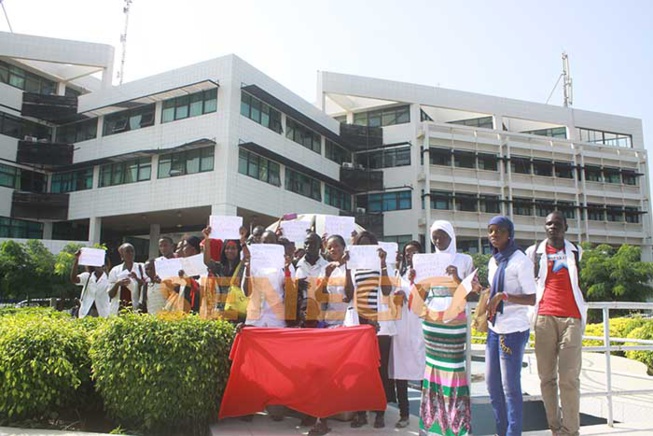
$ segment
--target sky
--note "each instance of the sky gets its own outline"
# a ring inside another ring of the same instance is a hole
[[[241,0],[223,1],[201,0],[133,0],[130,7],[124,80],[129,81],[227,54],[234,53],[308,101],[315,102],[317,71],[330,71],[447,88],[543,103],[547,100],[562,70],[561,52],[568,52],[574,93],[573,107],[643,119],[645,147],[653,154],[653,0],[607,0],[493,0]],[[1,0],[14,32],[19,33],[110,44],[116,47],[116,72],[119,68],[121,52],[120,36],[124,28],[123,0]],[[549,103],[562,106],[562,89],[559,85]],[[0,31],[9,31],[7,21],[0,15]]]

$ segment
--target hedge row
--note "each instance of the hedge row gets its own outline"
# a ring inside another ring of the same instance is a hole
[[[225,321],[204,321],[195,316],[179,316],[155,317],[130,314],[108,319],[88,318],[78,320],[53,310],[0,310],[0,425],[16,424],[26,420],[46,421],[63,412],[75,409],[82,413],[102,401],[107,415],[123,428],[147,434],[205,434],[208,430],[208,423],[217,416],[220,398],[224,390],[229,372],[229,353],[234,335],[234,328]]]

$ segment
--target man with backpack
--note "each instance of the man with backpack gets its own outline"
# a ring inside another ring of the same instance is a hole
[[[535,336],[535,351],[541,387],[541,392],[549,426],[553,435],[578,435],[580,424],[579,410],[580,404],[580,372],[582,364],[582,336],[585,328],[587,308],[579,283],[580,259],[583,253],[579,247],[564,238],[568,227],[563,212],[556,211],[546,216],[545,229],[547,238],[541,242],[528,248],[527,255],[534,263],[537,288],[536,301],[532,314]]]

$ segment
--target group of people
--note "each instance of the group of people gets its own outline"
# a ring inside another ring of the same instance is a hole
[[[368,323],[376,329],[381,360],[379,370],[387,402],[398,402],[400,417],[396,428],[409,426],[408,380],[422,380],[420,435],[463,435],[471,433],[471,409],[465,362],[467,326],[465,311],[445,321],[443,317],[457,287],[475,270],[471,256],[457,252],[455,232],[451,223],[437,220],[429,231],[436,253],[449,254],[449,264],[441,276],[417,281],[412,261],[414,254],[425,252],[419,241],[410,241],[401,248],[396,262],[378,247],[379,267],[372,269],[348,269],[349,254],[344,236],[307,233],[303,246],[298,249],[278,232],[255,227],[250,234],[243,228],[239,240],[211,240],[209,227],[203,231],[204,239],[190,235],[175,246],[167,236],[159,239],[160,258],[187,257],[203,253],[207,276],[189,277],[181,270],[178,277],[158,277],[154,258],[141,265],[134,261],[134,248],[129,243],[119,246],[122,262],[107,273],[104,267],[93,267],[78,275],[76,259],[70,280],[82,287],[79,317],[117,315],[121,307],[153,314],[163,311],[191,311],[207,318],[222,317],[238,322],[240,327],[278,327],[336,328]],[[532,326],[535,333],[535,351],[548,423],[554,435],[577,435],[579,430],[579,377],[581,365],[581,340],[586,318],[586,307],[578,279],[580,248],[565,239],[567,224],[564,214],[554,211],[545,220],[546,239],[523,252],[515,243],[513,223],[505,216],[494,217],[487,225],[493,255],[489,262],[488,330],[486,352],[486,379],[498,435],[521,435],[523,402],[520,379],[523,356]],[[258,267],[251,259],[254,244],[281,244],[284,256],[283,268]],[[311,425],[310,435],[328,434],[327,417],[302,417],[302,424]],[[353,235],[352,245],[379,245],[376,236],[366,230]],[[230,310],[228,298],[240,293],[246,300],[246,311]],[[369,424],[367,411],[356,411],[350,425],[355,428]],[[373,427],[385,427],[385,410],[374,411]],[[487,292],[475,278],[468,295]],[[272,419],[283,419],[277,409]]]

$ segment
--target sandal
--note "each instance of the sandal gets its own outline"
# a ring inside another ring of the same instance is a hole
[[[321,436],[325,435],[331,431],[331,428],[327,427],[326,423],[322,421],[319,421],[309,430],[308,435],[311,436]]]

